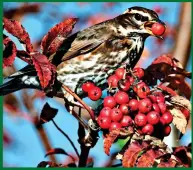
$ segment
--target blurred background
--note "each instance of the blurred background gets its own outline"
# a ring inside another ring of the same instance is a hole
[[[69,17],[78,17],[79,21],[75,26],[73,32],[80,30],[97,23],[114,17],[122,13],[128,8],[134,6],[140,6],[155,10],[163,21],[167,24],[167,30],[164,36],[164,42],[152,37],[147,39],[142,57],[138,63],[140,67],[147,67],[155,58],[164,53],[171,53],[179,60],[188,71],[191,71],[190,37],[191,3],[186,3],[172,2],[168,3],[128,2],[105,2],[101,3],[95,2],[71,2],[61,3],[57,2],[41,3],[29,3],[7,2],[3,4],[4,16],[8,18],[20,21],[29,34],[35,48],[39,50],[40,43],[42,38],[48,31],[51,27]],[[58,155],[45,158],[45,152],[51,148],[64,148],[65,151],[75,156],[74,151],[69,143],[60,132],[58,132],[51,122],[44,125],[42,130],[37,130],[34,124],[33,117],[40,114],[43,105],[47,102],[53,107],[60,109],[54,120],[70,137],[79,151],[79,145],[77,141],[77,135],[78,123],[73,116],[67,113],[60,100],[50,99],[46,97],[40,92],[32,90],[23,90],[4,97],[3,132],[3,167],[36,167],[38,163],[44,160],[57,160],[57,162],[64,163],[71,161],[66,155]],[[103,153],[103,142],[101,134],[99,141],[95,147],[90,152],[90,158],[94,160],[94,167],[104,167],[110,162],[110,158]],[[179,144],[186,145],[191,142],[191,123],[189,123],[186,133],[181,140],[177,142],[175,131],[170,136],[165,139],[171,147]],[[27,65],[19,59],[16,59],[14,66],[4,69],[4,77]],[[113,146],[111,153],[118,151],[121,146],[121,142]],[[16,44],[18,49],[22,49],[15,37],[11,37]],[[191,81],[187,80],[190,85]]]

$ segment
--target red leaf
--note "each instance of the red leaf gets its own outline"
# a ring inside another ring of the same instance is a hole
[[[166,55],[162,55],[156,58],[152,63],[153,64],[166,63],[172,66],[173,66],[172,56],[168,54]]]
[[[158,157],[164,154],[159,150],[155,150],[151,149],[146,152],[147,153],[142,154],[142,155],[138,160],[137,167],[152,167],[154,163],[154,160]]]
[[[5,47],[3,51],[3,68],[9,66],[11,66],[13,63],[15,59],[16,55],[16,50],[17,52],[16,45],[12,42],[14,41],[12,41],[5,35],[3,35],[3,43]]]
[[[104,140],[104,151],[108,156],[110,153],[110,149],[113,143],[119,135],[120,133],[120,129],[115,129],[111,131],[110,132]]]
[[[40,115],[40,124],[42,124],[48,122],[53,119],[56,115],[58,111],[59,110],[51,107],[50,106],[48,103],[46,103],[43,108]]]
[[[170,158],[169,160],[165,161],[161,161],[158,165],[157,167],[175,167],[177,163],[174,159]]]
[[[143,142],[141,145],[136,141],[134,142],[132,142],[129,146],[127,150],[125,152],[123,156],[122,163],[123,167],[134,167],[140,152],[145,148],[147,147],[147,143]]]
[[[8,32],[14,36],[18,38],[21,43],[26,45],[26,49],[28,53],[33,52],[33,47],[31,43],[31,41],[29,37],[29,34],[28,34],[20,23],[20,22],[13,20],[8,19],[4,17],[3,19],[4,27],[6,30]]]
[[[179,90],[181,94],[182,94],[188,99],[192,98],[191,97],[191,86],[185,81],[185,77],[179,74],[172,74],[174,75],[169,75],[166,79],[167,82],[170,82],[169,87],[175,90]]]
[[[162,85],[162,82],[161,84],[157,86],[161,89],[163,90],[161,91],[164,91],[172,95],[173,96],[179,95],[174,91],[174,90],[169,87]]]
[[[183,146],[179,146],[175,148],[173,148],[174,152],[173,153],[180,161],[184,166],[189,167],[191,166],[191,158],[187,155],[192,153],[189,151],[188,152],[188,147]]]
[[[26,62],[29,64],[32,64],[31,57],[29,53],[23,50],[17,50],[17,57]]]
[[[46,55],[50,55],[57,51],[58,47],[59,48],[63,41],[71,32],[78,19],[76,18],[69,18],[60,23],[56,25],[52,28],[50,30],[43,38],[41,44],[42,53]]]
[[[45,55],[38,53],[33,53],[35,54],[31,54],[31,56],[33,64],[34,65],[36,70],[42,87],[45,88],[49,86],[51,84],[53,84],[53,82],[55,79],[55,75],[56,69],[55,71],[55,66],[54,66],[50,63],[48,59]]]

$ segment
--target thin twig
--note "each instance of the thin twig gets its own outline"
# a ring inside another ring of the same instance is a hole
[[[41,125],[39,125],[39,120],[38,116],[35,116],[34,118],[35,122],[34,120],[34,126],[35,126],[37,131],[39,135],[43,145],[46,151],[47,152],[52,149],[49,138],[48,139],[48,135],[45,130],[43,126]],[[57,163],[57,161],[55,155],[50,155],[50,158],[52,162]]]
[[[85,121],[78,115],[76,113],[73,109],[72,111],[72,114],[79,122],[86,130],[89,130],[89,127]]]
[[[53,119],[52,120],[52,121],[55,127],[65,136],[70,143],[74,150],[77,156],[80,158],[80,156],[77,149],[72,141],[68,135],[59,127]]]
[[[95,117],[93,112],[90,108],[79,96],[66,86],[64,85],[62,85],[63,90],[64,89],[70,94],[81,104],[82,104],[82,105],[89,113],[92,119],[96,118]]]

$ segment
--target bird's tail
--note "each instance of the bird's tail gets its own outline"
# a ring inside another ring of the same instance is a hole
[[[15,73],[7,78],[5,78],[9,80],[0,86],[0,96],[3,96],[16,91],[26,88],[38,89],[41,90],[41,86],[35,70],[31,70],[30,73],[28,68],[20,70],[16,73]]]

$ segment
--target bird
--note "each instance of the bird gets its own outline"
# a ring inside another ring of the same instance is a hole
[[[71,104],[79,107],[79,103],[71,95],[61,88],[62,83],[74,92],[81,98],[85,97],[81,87],[84,82],[88,81],[92,81],[99,87],[104,90],[107,84],[107,79],[118,67],[125,66],[132,68],[134,67],[140,58],[144,48],[145,40],[150,36],[154,36],[158,38],[163,38],[160,36],[154,35],[151,28],[154,23],[158,22],[165,26],[164,22],[160,20],[158,15],[155,11],[141,7],[136,6],[128,8],[124,13],[116,17],[91,26],[68,36],[57,51],[49,57],[50,62],[56,66],[57,75],[54,86],[55,96],[63,96],[65,100]],[[25,88],[29,88],[42,90],[39,79],[33,65],[27,65],[27,66],[5,79],[9,80],[0,86],[0,95],[5,95]]]

